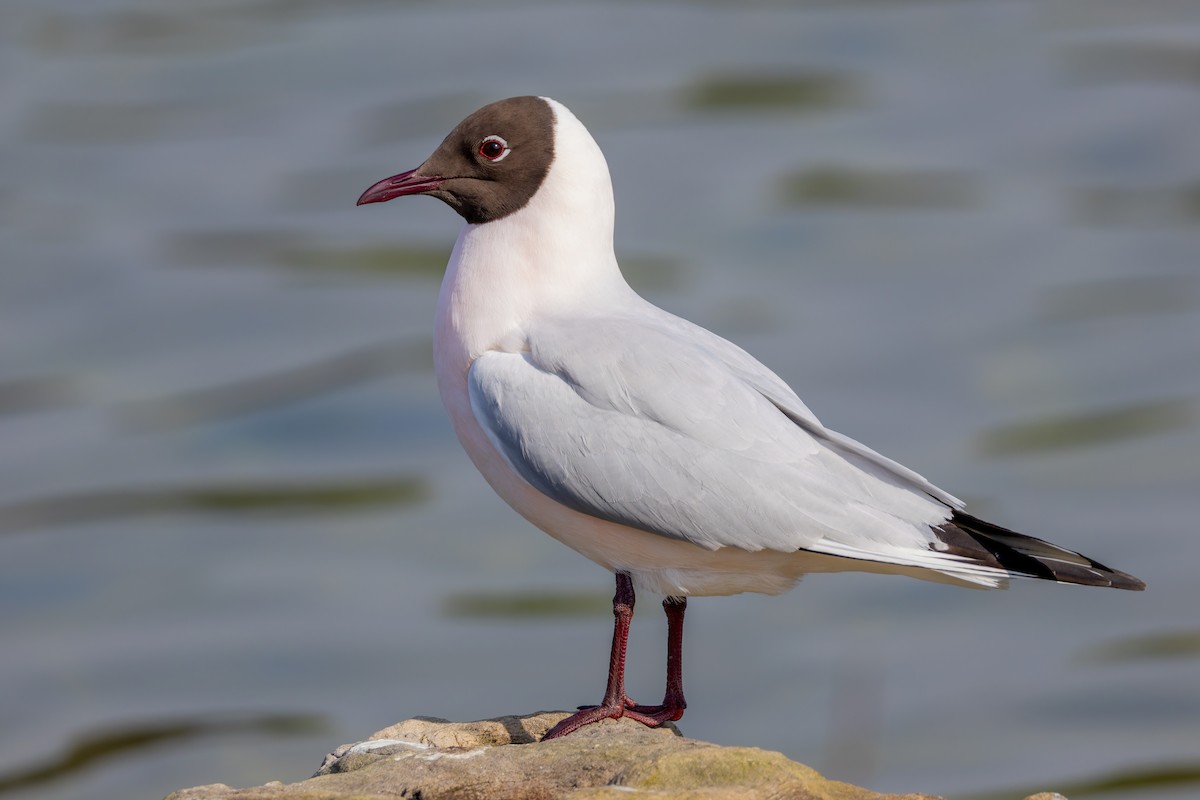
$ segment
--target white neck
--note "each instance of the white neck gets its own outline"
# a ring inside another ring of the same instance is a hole
[[[621,275],[613,251],[614,204],[610,178],[604,157],[589,133],[566,108],[549,100],[556,116],[554,160],[540,188],[525,207],[506,218],[478,225],[465,224],[458,237],[440,290],[435,331],[435,359],[440,385],[445,379],[462,380],[471,363],[488,350],[522,350],[526,324],[540,315],[583,313],[595,304],[608,304],[632,293]]]

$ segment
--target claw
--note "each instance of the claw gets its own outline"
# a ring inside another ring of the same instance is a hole
[[[546,741],[565,736],[587,725],[606,719],[630,718],[649,727],[660,727],[664,722],[678,720],[683,714],[683,708],[660,706],[637,706],[626,698],[626,704],[618,705],[599,705],[580,707],[579,711],[562,720],[547,732],[541,741]]]

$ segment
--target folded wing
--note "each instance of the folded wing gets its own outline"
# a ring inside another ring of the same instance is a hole
[[[949,519],[958,502],[914,473],[825,428],[774,374],[732,345],[700,328],[684,332],[671,316],[654,324],[638,318],[539,324],[528,332],[529,350],[517,353],[493,352],[480,357],[470,369],[469,388],[475,417],[515,470],[539,491],[576,511],[708,548],[735,547],[747,550],[812,551],[852,558],[931,568],[993,586],[1008,573],[945,548],[933,529]]]

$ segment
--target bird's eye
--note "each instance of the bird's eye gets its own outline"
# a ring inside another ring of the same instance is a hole
[[[488,135],[480,144],[478,148],[478,153],[484,158],[494,162],[498,162],[507,156],[511,151],[507,143],[502,137],[495,135]]]

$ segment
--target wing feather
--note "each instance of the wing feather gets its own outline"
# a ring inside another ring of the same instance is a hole
[[[826,430],[779,378],[735,346],[706,331],[670,316],[650,324],[644,316],[626,319],[543,321],[528,331],[529,351],[517,353],[490,352],[475,361],[469,373],[470,398],[476,418],[516,471],[539,491],[576,511],[710,548],[792,551],[806,549],[858,558],[904,563],[909,552],[923,565],[961,560],[932,550],[936,538],[930,529],[950,516],[949,504],[921,478],[848,439]]]

